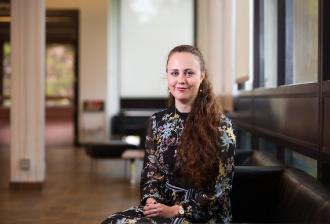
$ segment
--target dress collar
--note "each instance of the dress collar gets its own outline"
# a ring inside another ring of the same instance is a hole
[[[171,106],[169,109],[169,110],[171,113],[179,115],[179,117],[183,118],[184,119],[188,117],[189,113],[190,112],[181,112],[177,110],[175,106]]]

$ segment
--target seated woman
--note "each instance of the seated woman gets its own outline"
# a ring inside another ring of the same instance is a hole
[[[141,181],[141,205],[114,214],[102,222],[102,224],[117,223],[172,223],[205,222],[209,221],[227,223],[231,221],[231,210],[229,194],[231,190],[234,167],[235,138],[230,121],[224,115],[216,102],[208,77],[202,55],[198,49],[189,45],[180,45],[171,50],[168,56],[166,69],[169,93],[169,108],[153,115],[149,120],[146,139],[146,150]]]

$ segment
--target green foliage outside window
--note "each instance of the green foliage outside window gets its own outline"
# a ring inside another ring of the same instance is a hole
[[[56,44],[48,44],[46,51],[46,92],[47,106],[57,106],[70,105],[74,94],[73,88],[74,80],[74,67],[75,53],[74,49],[72,45]],[[4,58],[3,63],[4,67],[3,88],[2,96],[5,98],[4,103],[5,107],[10,105],[10,87],[11,65],[10,58],[11,60],[11,48],[9,43],[5,43],[3,46]]]

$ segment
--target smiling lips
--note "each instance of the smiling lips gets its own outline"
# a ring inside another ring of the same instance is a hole
[[[183,92],[189,88],[180,87],[176,87],[176,90],[180,92]]]

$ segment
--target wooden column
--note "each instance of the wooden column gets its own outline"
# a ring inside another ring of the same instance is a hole
[[[11,0],[11,32],[12,62],[11,91],[11,144],[10,152],[11,158],[10,171],[11,169],[10,179],[12,187],[35,187],[40,188],[45,180],[45,145],[44,140],[45,112],[45,93],[44,89],[45,83],[45,5],[44,0]]]

